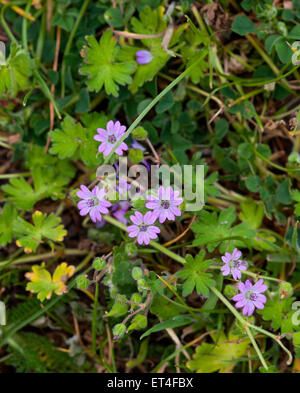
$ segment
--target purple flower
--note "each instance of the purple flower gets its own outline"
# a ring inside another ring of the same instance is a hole
[[[112,120],[107,123],[106,127],[107,129],[98,128],[97,131],[99,133],[94,136],[94,140],[102,142],[98,148],[98,152],[103,152],[104,156],[108,156],[120,139],[124,134],[126,130],[125,126],[121,125],[119,121],[113,122]],[[123,155],[123,150],[125,151],[129,149],[126,143],[122,142],[114,152],[119,155]]]
[[[126,225],[128,222],[128,221],[124,216],[125,214],[128,210],[130,206],[130,203],[127,201],[122,201],[117,204],[117,208],[121,207],[113,213],[113,215],[117,220]]]
[[[81,190],[77,192],[77,196],[82,199],[78,204],[78,207],[80,211],[80,215],[83,216],[89,214],[93,222],[100,221],[102,218],[101,213],[106,214],[109,212],[107,208],[111,206],[111,203],[105,199],[106,189],[100,189],[96,185],[91,192],[86,186],[82,185],[80,187]]]
[[[262,278],[253,285],[248,279],[245,283],[239,282],[238,287],[241,293],[234,296],[232,299],[237,302],[235,306],[238,308],[243,308],[243,315],[251,316],[256,308],[263,309],[265,304],[267,300],[266,296],[261,293],[265,292],[268,288],[263,282]]]
[[[130,216],[130,218],[134,225],[128,226],[127,230],[129,233],[129,237],[134,238],[132,237],[137,237],[137,240],[140,245],[144,244],[148,245],[151,239],[157,238],[157,234],[160,233],[160,229],[158,227],[151,225],[156,221],[156,216],[152,212],[148,212],[143,216],[140,212],[136,211],[134,215]]]
[[[235,280],[240,279],[241,279],[241,271],[243,271],[247,270],[248,263],[245,261],[240,260],[241,255],[242,255],[241,251],[237,250],[237,248],[235,248],[232,254],[226,252],[224,257],[222,255],[222,259],[225,264],[221,269],[222,273],[223,271],[223,276],[227,276],[231,273],[233,277]]]
[[[153,58],[152,54],[149,51],[145,50],[140,50],[136,52],[136,56],[138,64],[147,64],[151,62]]]
[[[183,199],[178,197],[179,195],[179,191],[174,191],[172,187],[168,186],[165,190],[163,186],[160,186],[158,190],[158,196],[150,195],[146,196],[149,202],[146,203],[146,207],[153,210],[153,214],[158,218],[160,223],[162,223],[167,219],[171,220],[175,220],[175,216],[181,216],[181,211],[177,206],[183,202]]]
[[[138,149],[144,151],[146,151],[146,148],[137,141],[134,139],[131,145],[132,148],[134,149]]]

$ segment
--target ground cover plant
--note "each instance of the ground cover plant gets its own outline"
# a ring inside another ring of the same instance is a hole
[[[300,190],[300,98],[298,92],[300,88],[300,2],[284,0],[165,1],[159,0],[0,0],[0,372],[5,373],[97,373],[165,372],[212,373],[292,373],[300,371],[300,303],[297,299],[300,286]],[[160,177],[156,188],[141,182],[163,167],[173,169],[170,184]],[[116,172],[115,178],[102,171],[112,167]],[[127,173],[121,176],[121,167],[126,160]],[[193,188],[192,198],[186,191],[189,186]]]

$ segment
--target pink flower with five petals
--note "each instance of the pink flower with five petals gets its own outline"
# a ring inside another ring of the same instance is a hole
[[[245,283],[239,282],[238,287],[241,293],[235,295],[232,299],[237,302],[235,306],[238,308],[243,308],[243,315],[251,316],[256,308],[263,309],[267,300],[266,296],[261,293],[265,292],[268,288],[264,283],[262,278],[253,285],[248,279]]]
[[[160,229],[156,226],[152,225],[156,220],[156,216],[152,212],[148,212],[144,215],[136,210],[135,214],[130,216],[130,220],[132,221],[134,225],[128,226],[127,229],[131,238],[137,237],[137,240],[140,245],[144,244],[148,245],[151,239],[157,238],[157,234],[160,233]]]
[[[77,205],[80,211],[80,215],[83,216],[89,214],[93,222],[99,221],[103,220],[101,214],[108,214],[109,212],[108,207],[112,206],[110,201],[105,200],[106,190],[104,189],[100,189],[96,185],[91,192],[85,185],[81,185],[79,191],[75,194],[82,199]]]
[[[106,129],[98,128],[97,131],[99,133],[94,136],[94,140],[101,142],[100,146],[98,147],[98,151],[103,153],[104,156],[108,156],[120,139],[124,134],[126,130],[126,126],[121,125],[119,121],[114,122],[111,120],[106,124]],[[122,142],[114,152],[118,155],[123,155],[123,151],[129,150],[126,142]]]

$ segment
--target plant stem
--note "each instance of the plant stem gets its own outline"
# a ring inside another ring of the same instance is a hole
[[[27,18],[23,17],[22,24],[22,40],[23,48],[24,48],[26,52],[28,52],[28,48],[27,31]],[[25,10],[26,13],[30,13],[29,12],[31,5],[31,0],[28,0],[27,3]]]
[[[36,255],[32,255],[19,258],[13,261],[9,260],[5,260],[0,262],[0,269],[2,266],[9,265],[15,265],[25,263],[40,261],[40,260],[52,258],[58,255],[60,251],[59,250],[56,252],[52,252]],[[70,249],[66,249],[62,251],[62,255],[69,256],[77,256],[84,255],[88,253],[88,251],[84,250]]]
[[[255,350],[263,366],[267,371],[268,369],[268,367],[264,358],[258,346],[252,333],[250,328],[247,326],[246,325],[245,329],[248,335]]]
[[[70,34],[64,53],[63,62],[62,60],[61,77],[61,96],[64,97],[65,93],[65,73],[66,71],[65,58],[69,53],[72,46],[73,40],[75,36],[77,30],[83,16],[89,4],[90,0],[85,0],[81,8],[76,21]]]
[[[18,41],[17,40],[14,36],[6,22],[4,16],[4,12],[7,7],[7,5],[5,5],[2,7],[1,14],[1,24],[6,33],[12,42],[18,45]]]
[[[174,87],[186,76],[190,73],[190,72],[208,53],[207,49],[204,49],[198,59],[172,82],[157,96],[150,103],[135,120],[131,125],[126,132],[118,141],[108,156],[104,160],[103,166],[109,161],[115,151],[120,145],[130,134],[147,114],[160,100],[163,97]]]
[[[260,46],[257,42],[251,35],[247,34],[246,33],[246,38],[257,51],[263,59],[269,66],[274,73],[278,76],[280,74],[280,70],[276,67],[272,61],[266,53]]]
[[[92,351],[95,356],[96,356],[96,337],[97,319],[97,309],[98,303],[99,287],[99,283],[97,282],[96,281],[95,288],[94,304],[93,308],[92,327]]]
[[[59,119],[61,119],[62,118],[59,110],[55,100],[54,99],[47,85],[39,73],[37,69],[34,69],[33,73],[36,78],[39,82],[41,86],[41,88],[45,95],[52,103],[55,111]]]
[[[0,179],[6,179],[20,177],[24,177],[31,176],[31,172],[23,172],[25,173],[20,173],[8,174],[4,174],[0,175]]]

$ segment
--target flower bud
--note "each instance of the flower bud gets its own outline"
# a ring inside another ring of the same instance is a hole
[[[137,314],[133,319],[131,324],[128,329],[128,332],[134,330],[142,329],[146,328],[147,324],[147,317],[143,315]]]
[[[142,301],[142,296],[138,293],[133,293],[131,297],[131,302],[136,304],[140,304]]]
[[[82,289],[87,289],[90,283],[90,282],[86,275],[80,275],[76,278],[76,282],[77,288]]]
[[[136,140],[142,140],[146,138],[147,136],[147,131],[141,126],[138,127],[132,131],[132,134]]]
[[[139,267],[134,267],[132,270],[132,276],[134,280],[138,280],[142,278],[143,277],[143,273],[141,268]]]
[[[92,265],[94,269],[99,271],[103,269],[106,265],[105,259],[103,258],[98,257],[96,258],[95,258]]]
[[[128,309],[127,305],[124,302],[123,304],[118,302],[116,302],[112,307],[111,311],[105,314],[106,317],[112,317],[110,316],[117,317],[118,317],[127,313]]]
[[[114,340],[118,340],[120,338],[125,334],[126,330],[126,326],[124,324],[120,323],[114,326],[113,331]]]
[[[130,257],[135,257],[137,254],[137,247],[134,243],[130,242],[131,243],[126,243],[125,246],[125,253]]]
[[[279,291],[280,295],[280,299],[283,299],[289,297],[293,295],[293,289],[292,285],[288,282],[283,282],[280,284]]]
[[[230,299],[238,293],[238,290],[236,286],[232,285],[226,285],[224,291],[225,296],[229,298]]]

